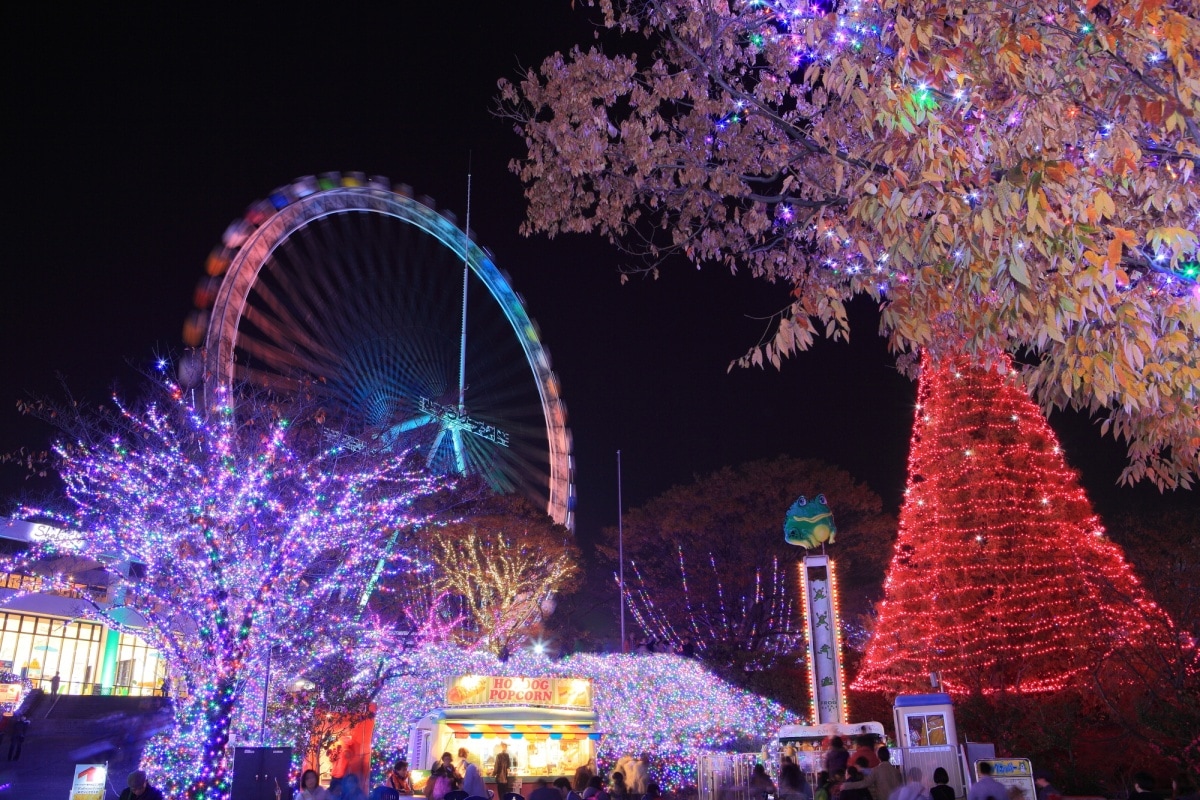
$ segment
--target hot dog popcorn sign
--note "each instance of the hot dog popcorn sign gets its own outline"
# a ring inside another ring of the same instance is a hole
[[[448,678],[446,682],[446,703],[447,707],[460,706],[503,706],[510,705],[579,708],[591,709],[592,705],[592,688],[590,679],[538,677],[534,678],[468,675]]]

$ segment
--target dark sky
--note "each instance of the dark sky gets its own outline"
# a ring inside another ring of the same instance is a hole
[[[9,4],[3,13],[7,36],[4,102],[6,203],[3,302],[0,308],[0,451],[44,443],[49,431],[17,416],[13,401],[30,392],[53,392],[60,372],[77,392],[101,397],[112,381],[137,386],[129,361],[145,364],[157,353],[179,352],[182,325],[205,258],[225,228],[248,204],[295,177],[330,170],[358,170],[407,183],[463,216],[468,152],[473,154],[472,226],[525,299],[549,346],[569,409],[576,451],[579,531],[586,539],[616,519],[616,450],[622,449],[626,507],[723,465],[782,454],[829,459],[871,484],[893,508],[899,504],[915,388],[892,369],[869,306],[857,307],[852,345],[823,344],[786,364],[782,372],[725,370],[764,330],[764,318],[786,304],[786,289],[681,264],[658,281],[618,282],[623,256],[596,238],[524,239],[516,233],[523,209],[519,183],[505,169],[521,145],[508,126],[488,113],[497,80],[593,34],[588,20],[569,1],[427,4],[395,2],[293,3],[225,10],[161,4],[133,11],[111,4],[82,13],[45,3]],[[1121,452],[1078,416],[1055,420],[1070,456],[1103,511],[1132,502],[1197,506],[1195,496],[1159,498],[1155,490],[1115,490]],[[0,487],[11,493],[16,476],[7,470]]]

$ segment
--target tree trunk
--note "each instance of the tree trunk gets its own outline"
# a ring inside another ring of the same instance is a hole
[[[232,780],[230,757],[227,751],[236,697],[236,682],[229,678],[218,682],[204,711],[204,740],[201,761],[186,794],[188,800],[229,800]]]

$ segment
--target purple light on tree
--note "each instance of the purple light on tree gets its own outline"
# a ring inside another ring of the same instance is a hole
[[[429,516],[419,502],[442,489],[440,481],[411,470],[403,457],[357,454],[331,444],[324,412],[260,397],[239,398],[236,409],[223,397],[209,410],[190,406],[177,386],[164,382],[149,401],[130,406],[115,398],[112,410],[85,411],[78,405],[33,404],[25,410],[52,422],[63,434],[53,449],[53,464],[65,486],[65,507],[24,508],[22,517],[49,520],[71,532],[0,561],[0,571],[18,571],[65,553],[106,563],[118,579],[106,597],[88,596],[91,614],[111,621],[112,610],[134,611],[147,622],[139,634],[162,652],[188,694],[178,710],[176,731],[153,747],[146,766],[171,796],[185,795],[191,800],[223,800],[230,795],[230,764],[226,754],[231,724],[245,680],[273,648],[286,653],[290,641],[304,637],[307,621],[320,617],[330,626],[352,614],[394,531],[418,525]],[[48,578],[50,588],[66,577]]]

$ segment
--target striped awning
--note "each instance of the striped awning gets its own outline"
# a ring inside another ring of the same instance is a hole
[[[500,737],[516,739],[551,739],[568,740],[589,739],[598,740],[602,737],[591,725],[562,723],[551,724],[501,723],[494,724],[480,723],[461,723],[448,721],[444,723],[456,738],[470,738],[475,739]]]

